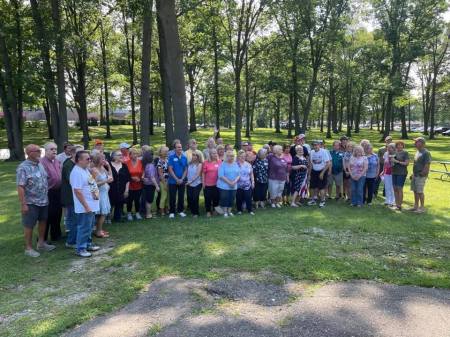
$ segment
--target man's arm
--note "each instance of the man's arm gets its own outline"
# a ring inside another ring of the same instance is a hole
[[[82,189],[74,189],[74,191],[75,195],[80,202],[83,206],[85,210],[86,214],[87,213],[93,212],[92,211],[86,201],[84,196],[82,192]]]

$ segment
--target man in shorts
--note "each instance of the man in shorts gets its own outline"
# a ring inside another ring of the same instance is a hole
[[[413,173],[410,178],[411,180],[411,189],[414,193],[414,207],[409,210],[418,213],[422,213],[425,211],[424,204],[424,189],[427,178],[429,173],[431,161],[431,155],[429,151],[425,148],[425,140],[422,136],[415,139],[415,144],[417,151],[414,158]]]
[[[331,165],[330,156],[327,151],[321,148],[321,141],[313,141],[313,148],[310,153],[310,162],[311,162],[309,174],[310,178],[310,187],[313,191],[312,199],[308,203],[308,205],[315,205],[319,195],[320,197],[319,207],[324,207],[325,205],[326,192],[328,180],[328,171]]]
[[[32,244],[33,227],[38,223],[38,240],[37,249],[47,251],[55,250],[56,246],[45,243],[45,237],[46,223],[48,215],[48,189],[47,174],[44,168],[40,162],[40,147],[31,143],[25,149],[28,158],[18,166],[16,173],[17,190],[21,206],[22,222],[24,228],[25,248],[25,255],[32,257],[39,257],[40,253],[34,250]]]

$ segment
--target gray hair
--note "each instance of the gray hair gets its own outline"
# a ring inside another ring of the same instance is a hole
[[[258,158],[261,158],[267,154],[267,149],[263,148],[260,149],[260,151],[259,149],[257,154]]]
[[[49,150],[49,149],[53,146],[57,147],[56,143],[52,142],[48,142],[46,143],[45,143],[43,147],[44,147],[45,151]]]

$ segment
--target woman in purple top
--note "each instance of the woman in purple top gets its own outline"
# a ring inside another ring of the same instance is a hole
[[[155,193],[155,189],[158,193],[160,191],[159,182],[159,176],[156,168],[153,162],[153,152],[152,150],[144,152],[142,160],[142,164],[144,168],[143,178],[144,190],[144,194],[146,214],[146,219],[152,218],[152,214],[151,209]]]
[[[245,160],[246,158],[246,153],[243,149],[238,152],[238,157],[239,175],[240,177],[237,184],[238,189],[236,195],[236,206],[238,214],[242,214],[243,204],[245,203],[247,211],[252,215],[254,215],[252,208],[252,192],[255,186],[254,181],[253,168],[251,164]]]
[[[286,182],[289,182],[288,165],[286,161],[283,157],[283,151],[281,146],[275,145],[273,148],[273,153],[268,154],[269,170],[269,193],[271,201],[271,207],[274,208],[276,207],[281,208],[282,204],[281,201],[284,188]]]

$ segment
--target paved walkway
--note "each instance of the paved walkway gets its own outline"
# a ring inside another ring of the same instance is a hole
[[[147,291],[136,300],[115,313],[95,319],[80,326],[65,335],[67,337],[131,337],[137,336],[182,337],[348,337],[450,337],[450,291],[406,286],[396,286],[363,281],[317,285],[294,282],[275,275],[245,274],[234,275],[222,280],[211,282],[170,277],[162,278],[152,283]]]

